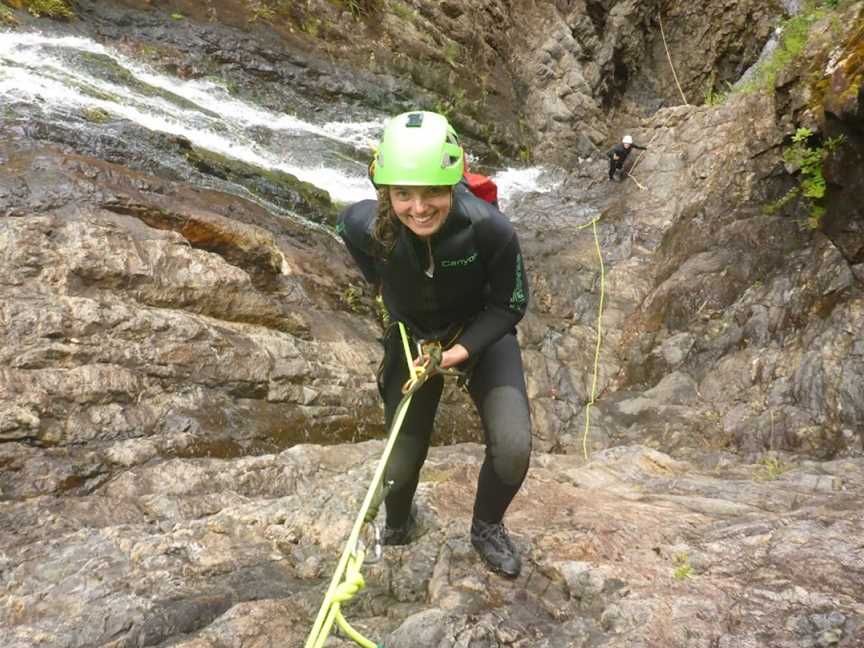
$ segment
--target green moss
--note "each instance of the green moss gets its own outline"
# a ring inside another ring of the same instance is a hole
[[[266,22],[272,22],[277,16],[277,11],[263,0],[251,0],[246,3],[250,15],[247,22],[255,22],[259,21]]]
[[[690,562],[688,554],[685,552],[677,553],[673,558],[673,563],[675,564],[675,568],[673,572],[673,577],[677,580],[682,581],[693,577],[694,570]]]
[[[363,293],[362,288],[352,283],[347,286],[343,291],[342,298],[343,303],[354,313],[360,313],[364,311],[362,300]]]
[[[401,19],[413,22],[417,16],[417,12],[412,8],[400,2],[396,1],[391,3],[390,4],[390,9],[392,13]]]
[[[181,21],[185,19],[184,15],[180,13],[172,13],[170,16],[172,20],[179,21]]]
[[[160,97],[184,109],[193,109],[201,112],[201,107],[181,96],[160,88],[152,86],[137,78],[113,58],[107,55],[87,52],[81,52],[76,55],[82,67],[94,76],[104,79],[122,88],[128,88],[145,96]],[[87,94],[94,96],[100,91],[93,90]],[[219,116],[212,112],[208,112],[213,117]]]
[[[811,1],[802,12],[786,20],[782,25],[782,33],[777,47],[771,57],[758,66],[750,79],[739,88],[740,92],[772,91],[774,87],[778,74],[802,52],[807,43],[812,26],[827,14],[827,10]]]
[[[36,17],[41,17],[62,18],[67,19],[75,17],[75,14],[67,0],[13,0],[8,3],[17,8],[26,10],[32,15]]]
[[[318,35],[322,22],[320,19],[312,17],[305,21],[301,24],[301,29],[306,33],[315,39]]]
[[[759,469],[754,479],[762,481],[772,481],[777,479],[783,474],[789,470],[790,466],[786,464],[781,460],[775,457],[764,457],[759,462]]]
[[[254,195],[317,222],[335,223],[338,211],[327,192],[288,173],[278,170],[265,168],[250,164],[197,147],[191,147],[183,151],[192,165],[203,173],[232,182],[245,188]]]
[[[95,123],[105,123],[111,120],[110,114],[104,109],[97,107],[87,107],[82,112],[82,116],[88,121]]]
[[[7,7],[1,4],[0,5],[0,24],[4,24],[10,26],[14,26],[18,24],[18,22],[13,12]]]

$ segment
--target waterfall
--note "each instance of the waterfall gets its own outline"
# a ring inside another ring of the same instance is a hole
[[[375,196],[365,172],[371,145],[379,139],[387,114],[373,114],[372,119],[318,122],[265,108],[233,95],[225,83],[217,79],[181,79],[157,72],[150,67],[90,39],[77,36],[56,36],[43,33],[7,31],[0,33],[0,99],[5,105],[24,104],[28,110],[38,110],[50,119],[68,121],[70,114],[93,110],[103,111],[109,118],[127,120],[151,131],[183,137],[197,147],[265,169],[287,172],[328,192],[333,200],[344,204]],[[549,190],[550,184],[537,183],[539,168],[508,169],[496,177],[504,205],[516,192]]]
[[[733,88],[738,89],[750,81],[761,65],[771,57],[778,46],[782,35],[782,28],[778,26],[774,30],[768,40],[765,44],[756,62],[747,69],[733,85]],[[802,8],[802,4],[800,0],[784,0],[783,4],[789,17],[799,14]]]

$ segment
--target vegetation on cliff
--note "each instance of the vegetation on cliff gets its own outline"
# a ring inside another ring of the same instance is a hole
[[[38,17],[45,16],[53,18],[62,18],[67,19],[75,16],[74,12],[67,0],[1,0],[15,9],[28,11],[32,15]],[[0,22],[4,22],[8,24],[16,24],[17,22],[12,12],[6,7],[0,6]]]

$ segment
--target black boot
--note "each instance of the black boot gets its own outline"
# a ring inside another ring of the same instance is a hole
[[[396,527],[385,526],[381,538],[382,544],[391,546],[408,544],[413,541],[417,525],[416,520],[416,507],[412,506],[408,519],[403,524]]]
[[[471,529],[471,540],[472,544],[491,569],[496,572],[512,578],[518,577],[521,569],[521,561],[518,551],[510,539],[507,531],[503,523],[491,524],[474,518]]]

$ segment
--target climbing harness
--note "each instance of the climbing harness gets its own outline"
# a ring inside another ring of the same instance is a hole
[[[382,485],[383,474],[413,396],[433,375],[462,376],[462,372],[451,368],[445,369],[440,368],[443,350],[440,342],[417,342],[420,364],[416,364],[412,358],[407,332],[403,322],[398,322],[410,377],[403,387],[403,397],[397,407],[384,450],[380,458],[373,477],[311,631],[305,643],[305,648],[322,648],[335,623],[346,636],[363,648],[385,648],[380,644],[376,644],[363,636],[349,624],[342,614],[341,605],[350,600],[366,585],[360,569],[367,558],[367,545],[360,536],[366,526],[371,530],[373,559],[366,562],[378,561],[382,555],[381,534],[375,522],[380,506],[386,496],[389,485]]]
[[[589,456],[587,444],[590,426],[590,410],[596,400],[602,337],[602,318],[605,299],[605,269],[599,237],[597,231],[597,223],[603,216],[598,216],[589,222],[577,227],[577,232],[590,226],[592,229],[600,270],[599,304],[596,325],[597,331],[590,398],[585,408],[585,424],[582,441],[583,456],[586,460]]]

